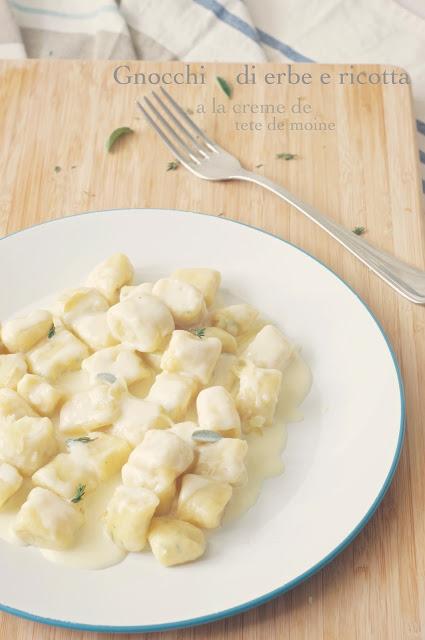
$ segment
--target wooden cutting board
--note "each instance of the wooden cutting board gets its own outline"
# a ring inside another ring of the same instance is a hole
[[[407,436],[396,478],[376,514],[354,542],[327,567],[294,590],[258,608],[225,621],[186,630],[143,636],[153,640],[249,639],[340,640],[381,638],[403,640],[425,638],[425,416],[423,395],[425,375],[425,309],[403,300],[319,229],[273,195],[256,186],[240,183],[207,183],[182,170],[166,171],[171,155],[148,128],[134,102],[150,90],[148,86],[116,83],[113,75],[117,62],[26,61],[0,62],[0,233],[7,234],[45,220],[84,211],[126,207],[165,207],[194,210],[229,217],[259,226],[292,241],[330,266],[358,292],[380,320],[395,349],[403,373],[407,404]],[[232,81],[243,65],[205,65],[206,85],[172,86],[172,93],[185,107],[194,110],[196,120],[217,142],[240,158],[243,164],[280,183],[348,228],[365,226],[367,240],[424,269],[424,220],[421,205],[410,88],[405,84],[320,84],[320,73],[338,74],[364,71],[382,74],[384,67],[294,66],[293,71],[313,74],[311,85],[265,84],[263,74],[286,71],[286,65],[256,66],[256,85],[234,85],[233,99],[229,100],[215,81],[217,74]],[[0,618],[0,637],[44,640],[87,639],[114,637],[50,627],[2,614]],[[131,73],[182,72],[183,64],[128,62]],[[105,141],[113,129],[127,124],[136,132],[117,143],[113,153],[105,152]],[[286,105],[287,113],[261,113],[261,104]],[[211,113],[212,99],[225,106],[227,113]],[[277,159],[276,153],[296,153],[295,160]],[[257,113],[235,113],[235,109],[250,111],[253,103],[259,105]],[[197,113],[199,104],[205,104],[207,113]],[[119,79],[125,81],[127,69],[121,69]]]

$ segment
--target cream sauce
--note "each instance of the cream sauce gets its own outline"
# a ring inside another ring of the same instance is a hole
[[[312,377],[309,367],[296,350],[283,376],[281,395],[278,404],[273,425],[262,430],[251,432],[245,436],[249,446],[246,461],[248,476],[248,481],[246,485],[234,488],[232,498],[226,509],[223,521],[223,525],[239,517],[255,504],[261,492],[264,481],[268,478],[280,475],[284,469],[282,455],[286,442],[286,423],[302,420],[302,414],[298,407],[308,393],[311,386]]]
[[[281,474],[284,468],[282,454],[286,441],[286,423],[302,420],[302,414],[298,408],[310,389],[311,383],[311,371],[297,350],[293,355],[290,363],[284,372],[281,396],[279,401],[273,426],[266,428],[261,432],[253,432],[245,436],[249,445],[247,459],[248,483],[242,487],[235,488],[223,520],[223,526],[235,519],[253,506],[257,500],[265,479]],[[89,569],[102,569],[121,562],[127,554],[116,546],[108,536],[102,522],[106,506],[114,490],[121,483],[121,473],[102,485],[94,492],[85,496],[82,504],[85,514],[86,520],[79,532],[73,548],[63,551],[39,549],[43,556],[49,561],[70,567]],[[21,544],[13,532],[13,523],[17,513],[32,487],[31,480],[27,478],[17,493],[6,504],[0,512],[0,538],[10,543]],[[82,371],[64,373],[55,384],[67,398],[78,392],[85,390],[90,386],[87,373]],[[137,397],[145,397],[154,378],[131,385],[130,392]],[[256,333],[252,332],[239,341],[240,354]],[[189,410],[185,420],[197,419],[193,403]],[[63,450],[65,447],[64,438],[59,435],[58,439]],[[54,425],[58,425],[58,411],[52,418]],[[261,327],[259,322],[255,328],[257,332]]]
[[[16,515],[22,505],[25,501],[29,492],[33,487],[32,483],[30,479],[24,479],[24,481],[19,489],[5,504],[0,511],[0,539],[13,544],[23,545],[14,533],[13,528]]]
[[[104,483],[94,492],[85,496],[81,504],[84,508],[85,522],[78,534],[74,545],[71,549],[60,551],[45,549],[40,550],[43,556],[53,562],[71,567],[89,569],[101,569],[111,566],[120,562],[126,557],[127,553],[116,546],[107,534],[103,525],[103,517],[108,503],[115,489],[122,482],[120,473],[112,479]]]

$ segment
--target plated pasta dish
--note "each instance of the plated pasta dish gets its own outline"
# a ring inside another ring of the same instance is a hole
[[[201,559],[208,547],[208,539],[219,526],[229,526],[258,500],[265,478],[282,472],[281,455],[285,440],[285,423],[299,418],[298,408],[310,388],[311,374],[298,349],[278,328],[283,319],[267,320],[253,304],[242,302],[223,304],[220,272],[210,268],[181,268],[154,282],[133,283],[134,267],[124,254],[114,254],[93,269],[82,286],[61,293],[50,303],[3,320],[1,327],[0,384],[0,537],[11,543],[36,547],[51,561],[86,568],[110,567],[130,554],[151,554],[163,565],[169,567]]]

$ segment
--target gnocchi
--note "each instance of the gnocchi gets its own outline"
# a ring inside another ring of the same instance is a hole
[[[202,556],[205,551],[206,545],[205,537],[201,529],[187,522],[169,517],[157,517],[152,520],[148,535],[148,539],[153,553],[159,562],[165,566],[171,566],[193,561]]]
[[[54,380],[61,374],[66,371],[78,369],[84,359],[88,357],[89,353],[87,346],[69,331],[62,328],[56,328],[46,337],[36,344],[27,354],[30,371],[35,374]]]
[[[160,404],[128,395],[126,395],[121,402],[121,412],[120,416],[114,423],[111,430],[113,434],[123,438],[133,447],[136,447],[143,439],[146,432],[150,429],[161,428],[165,428],[170,426],[171,421],[165,414]]]
[[[120,400],[124,392],[124,386],[118,381],[111,383],[107,382],[97,384],[90,389],[76,394],[63,405],[60,412],[59,425],[60,430],[67,433],[90,431],[110,425],[116,420],[119,415],[120,407]]]
[[[120,302],[128,298],[134,297],[138,297],[143,294],[147,293],[148,294],[152,294],[154,283],[147,282],[137,285],[131,285],[123,286],[120,291]]]
[[[24,356],[20,353],[8,354],[0,355],[0,387],[7,387],[16,390],[19,382],[27,372],[27,364]]]
[[[160,298],[167,306],[170,310],[177,326],[186,327],[193,325],[200,322],[206,311],[204,299],[202,294],[197,288],[186,282],[170,278],[165,278],[156,282],[153,287],[152,293]]]
[[[220,440],[206,444],[199,448],[198,456],[196,464],[193,470],[195,474],[208,477],[220,482],[224,482],[236,486],[244,485],[248,480],[245,460],[248,450],[248,446],[245,440],[234,438],[221,438]]]
[[[4,461],[16,467],[22,475],[30,475],[43,465],[53,456],[57,449],[57,444],[52,423],[50,419],[46,417],[33,417],[25,416],[15,420],[9,420],[1,425],[0,432],[0,458]]]
[[[174,330],[169,344],[161,359],[161,367],[164,371],[184,374],[198,380],[201,384],[206,385],[210,379],[221,352],[221,342],[218,338],[214,337],[207,338],[199,337],[189,332],[181,330]]]
[[[236,337],[248,331],[252,326],[258,316],[258,311],[248,304],[240,304],[236,305],[233,305],[216,310],[213,315],[213,325],[227,332]]]
[[[43,338],[47,336],[53,322],[52,316],[50,312],[42,310],[30,312],[27,316],[16,318],[3,323],[1,333],[1,339],[6,348],[12,353],[25,352],[29,350],[38,342]]]
[[[265,325],[257,334],[245,351],[245,357],[258,367],[269,369],[277,369],[282,370],[288,365],[293,353],[293,347],[280,331],[275,327],[271,325]]]
[[[212,386],[221,386],[225,388],[230,392],[232,391],[235,385],[237,378],[236,374],[238,362],[238,358],[234,355],[229,353],[222,353],[219,357],[210,380],[209,383]]]
[[[118,299],[121,286],[130,284],[133,278],[134,272],[133,266],[127,256],[120,253],[116,253],[95,267],[89,275],[87,281],[87,286],[96,288],[103,294],[110,304],[114,304]]]
[[[157,492],[156,494],[159,500],[159,503],[154,514],[158,515],[166,515],[170,512],[175,498],[177,493],[177,482],[175,481],[167,487],[161,491]]]
[[[109,305],[107,300],[97,289],[88,287],[81,287],[63,292],[58,299],[55,306],[57,313],[63,320],[66,325],[73,330],[75,320],[83,316],[88,313],[101,313],[107,311]]]
[[[241,425],[240,418],[233,399],[229,392],[223,386],[214,386],[203,390],[198,394],[196,403],[198,416],[198,421],[201,428],[214,431],[232,437],[236,437],[240,436],[241,430]]]
[[[6,462],[0,462],[0,509],[4,506],[7,501],[19,490],[23,482],[23,478],[16,468]]]
[[[148,489],[140,487],[128,487],[121,485],[116,490],[112,498],[108,504],[105,516],[106,528],[107,531],[116,545],[127,551],[137,552],[142,550],[146,544],[149,526],[154,513],[159,503],[159,499],[154,492]]]
[[[77,506],[63,499],[51,491],[40,487],[35,487],[29,494],[26,501],[18,512],[14,529],[17,536],[23,543],[49,549],[62,550],[72,546],[78,529],[83,525],[84,519],[83,515]]]
[[[84,342],[93,350],[97,350],[109,347],[117,344],[110,331],[107,321],[106,311],[108,310],[109,304],[105,297],[96,289],[87,287],[68,291],[62,294],[57,304],[58,313],[62,318],[66,326],[71,330]]]
[[[171,431],[187,442],[193,447],[194,442],[193,435],[194,432],[200,429],[199,425],[192,421],[186,421],[177,423],[172,426],[170,430]]]
[[[152,402],[158,403],[163,409],[173,420],[180,420],[186,412],[189,404],[193,398],[197,388],[196,381],[189,377],[176,373],[169,373],[165,371],[156,376],[155,381],[150,390],[147,399]]]
[[[73,321],[72,328],[73,332],[86,344],[94,351],[111,347],[119,343],[113,336],[110,330],[107,319],[107,315],[104,311],[103,313],[84,314]]]
[[[71,453],[85,463],[93,468],[100,482],[108,480],[120,471],[122,467],[129,457],[131,449],[129,445],[125,440],[114,435],[101,432],[96,432],[95,434],[81,438],[71,439],[69,445],[71,449]]]
[[[93,468],[83,460],[71,453],[60,453],[44,466],[38,469],[32,476],[32,480],[35,485],[43,487],[52,491],[62,497],[70,500],[76,493],[76,488],[80,485],[85,486],[85,492],[93,491],[98,486],[98,478]]]
[[[1,426],[0,433],[0,459],[13,465],[25,476],[29,476],[46,463],[58,449],[52,424],[49,418],[36,418],[25,416],[16,420],[8,421]]]
[[[141,357],[137,354],[133,348],[120,345],[99,350],[90,356],[82,362],[82,369],[88,373],[90,378],[90,382],[94,384],[99,381],[98,376],[105,372],[122,379],[129,385],[130,385],[149,376],[150,372]]]
[[[150,489],[159,494],[168,489],[178,476],[182,474],[191,464],[193,460],[193,450],[190,445],[169,430],[149,430],[140,444],[131,453],[127,463],[122,470],[123,483],[128,486],[143,486]]]
[[[214,337],[220,339],[223,354],[225,353],[236,354],[238,346],[235,337],[230,333],[218,327],[206,327],[204,331],[203,337]]]
[[[55,410],[63,395],[52,385],[42,377],[34,374],[26,374],[18,381],[17,390],[20,396],[26,400],[37,411],[41,414],[43,413],[49,417]]]
[[[16,420],[25,416],[34,417],[38,415],[23,397],[13,390],[8,388],[0,388],[0,418],[12,418]],[[1,450],[0,452],[0,458],[1,456]]]
[[[215,270],[206,268],[186,268],[175,270],[171,277],[190,284],[198,289],[204,296],[207,306],[211,307],[214,303],[217,292],[221,282],[221,276],[219,272]]]
[[[212,268],[181,268],[149,282],[133,283],[134,268],[126,256],[118,252],[94,268],[84,284],[63,292],[48,310],[37,310],[2,322],[0,333],[0,535],[2,515],[13,513],[15,534],[22,543],[59,552],[48,559],[65,558],[70,548],[85,555],[87,539],[95,526],[108,548],[115,548],[115,558],[149,549],[159,562],[167,567],[197,560],[206,550],[205,531],[217,528],[239,509],[240,497],[258,487],[258,464],[266,465],[266,447],[258,445],[257,433],[273,425],[283,381],[287,390],[300,371],[291,378],[291,366],[299,354],[277,327],[263,322],[253,305],[242,303],[222,306],[219,293],[221,274]]]
[[[265,369],[257,367],[248,361],[239,374],[239,389],[237,397],[237,406],[241,417],[248,429],[253,428],[260,428],[268,426],[272,423],[279,395],[282,379],[282,375],[281,371],[274,369]]]
[[[193,474],[185,474],[183,478],[177,506],[177,515],[180,519],[206,529],[217,528],[220,524],[225,508],[232,496],[232,487],[228,484],[224,482],[218,482],[207,477]]]
[[[174,328],[174,321],[170,310],[160,299],[153,295],[145,294],[138,297],[131,297],[124,300],[111,307],[107,313],[108,323],[113,335],[118,341],[131,346],[138,351],[151,353],[158,350],[163,342],[172,332]]]

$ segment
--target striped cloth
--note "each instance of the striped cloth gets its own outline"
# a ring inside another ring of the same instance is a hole
[[[279,61],[283,62],[378,63],[400,66],[407,70],[411,76],[415,104],[423,191],[425,195],[425,3],[420,0],[129,0],[0,0],[0,58],[41,57],[113,59],[129,59],[242,62]]]

